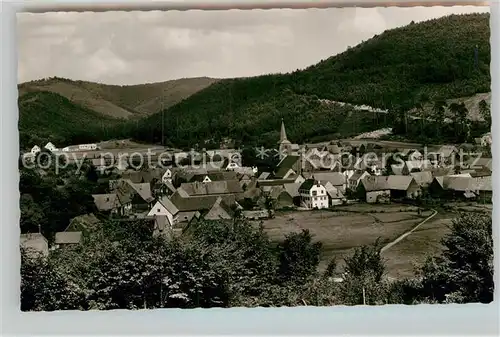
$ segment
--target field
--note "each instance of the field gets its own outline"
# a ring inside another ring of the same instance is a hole
[[[438,214],[430,220],[419,227],[407,237],[381,254],[386,260],[386,265],[388,269],[388,276],[394,278],[399,278],[412,277],[414,274],[415,266],[423,263],[428,256],[435,256],[440,254],[443,248],[440,241],[446,234],[450,233],[450,226],[453,219],[459,216],[461,212],[476,212],[480,213],[491,212],[491,205],[482,205],[478,204],[465,206],[460,203],[456,203],[448,206],[454,206],[455,210],[449,211],[439,210]]]
[[[339,207],[337,212],[327,211],[309,211],[277,213],[274,219],[264,221],[264,228],[273,241],[282,241],[287,233],[300,231],[304,229],[309,229],[315,240],[323,242],[323,253],[319,269],[323,270],[331,259],[335,258],[338,265],[342,265],[343,257],[351,253],[354,247],[371,244],[379,237],[382,243],[390,243],[401,235],[410,230],[431,214],[430,210],[419,215],[416,208],[403,205],[395,205],[375,206],[359,204]]]

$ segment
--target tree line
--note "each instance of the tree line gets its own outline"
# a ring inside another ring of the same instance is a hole
[[[314,241],[308,230],[288,234],[282,243],[277,244],[271,241],[262,227],[240,219],[232,221],[206,221],[191,226],[182,236],[171,239],[152,236],[151,228],[141,220],[122,223],[105,222],[97,229],[84,235],[83,243],[72,249],[61,249],[54,252],[47,258],[31,256],[22,251],[21,310],[28,311],[75,309],[79,310],[102,309],[131,309],[257,306],[271,307],[282,306],[371,305],[394,304],[491,302],[493,298],[493,260],[491,215],[462,214],[453,221],[450,234],[441,241],[444,247],[442,254],[428,259],[417,271],[417,278],[393,281],[387,280],[385,262],[380,253],[380,244],[358,247],[345,260],[345,268],[339,268],[335,260],[331,261],[325,271],[318,272],[322,243]],[[344,281],[335,283],[334,277],[339,275]]]

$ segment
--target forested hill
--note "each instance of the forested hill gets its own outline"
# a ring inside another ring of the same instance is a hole
[[[277,142],[280,119],[285,118],[289,140],[300,142],[331,135],[343,136],[373,130],[391,122],[376,114],[364,114],[352,113],[345,107],[322,103],[318,99],[346,102],[390,109],[395,106],[415,107],[421,97],[431,100],[465,97],[480,92],[488,92],[490,88],[490,40],[489,14],[450,15],[448,16],[387,31],[340,54],[320,62],[306,69],[287,74],[279,74],[219,81],[160,113],[145,118],[135,134],[136,138],[147,141],[161,141],[162,130],[161,119],[164,115],[165,142],[188,147],[206,139],[218,139],[228,136],[244,142]]]
[[[107,116],[117,118],[130,118],[143,117],[157,112],[163,108],[168,108],[218,80],[205,77],[180,79],[161,82],[136,85],[112,85],[83,81],[75,81],[63,78],[54,77],[45,79],[23,83],[18,86],[19,96],[32,92],[52,92],[62,96],[74,103]]]
[[[117,119],[103,115],[97,112],[74,103],[62,96],[52,92],[39,91],[24,94],[18,99],[19,113],[19,118],[20,148],[25,150],[30,149],[33,145],[43,146],[50,141],[57,146],[65,146],[71,144],[94,142],[109,136],[114,138],[119,125],[125,124],[123,120]]]

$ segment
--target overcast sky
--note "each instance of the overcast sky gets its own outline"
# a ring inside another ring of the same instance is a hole
[[[19,82],[54,76],[112,84],[135,84],[190,77],[206,76],[220,78],[258,75],[268,73],[287,72],[308,66],[342,51],[388,29],[453,13],[490,12],[488,7],[455,7],[377,8],[361,8],[292,10],[288,9],[239,11],[204,11],[69,13],[18,14]]]

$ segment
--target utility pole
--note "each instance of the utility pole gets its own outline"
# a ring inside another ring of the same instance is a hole
[[[366,305],[366,299],[365,288],[364,285],[362,289],[363,299],[363,305]]]

